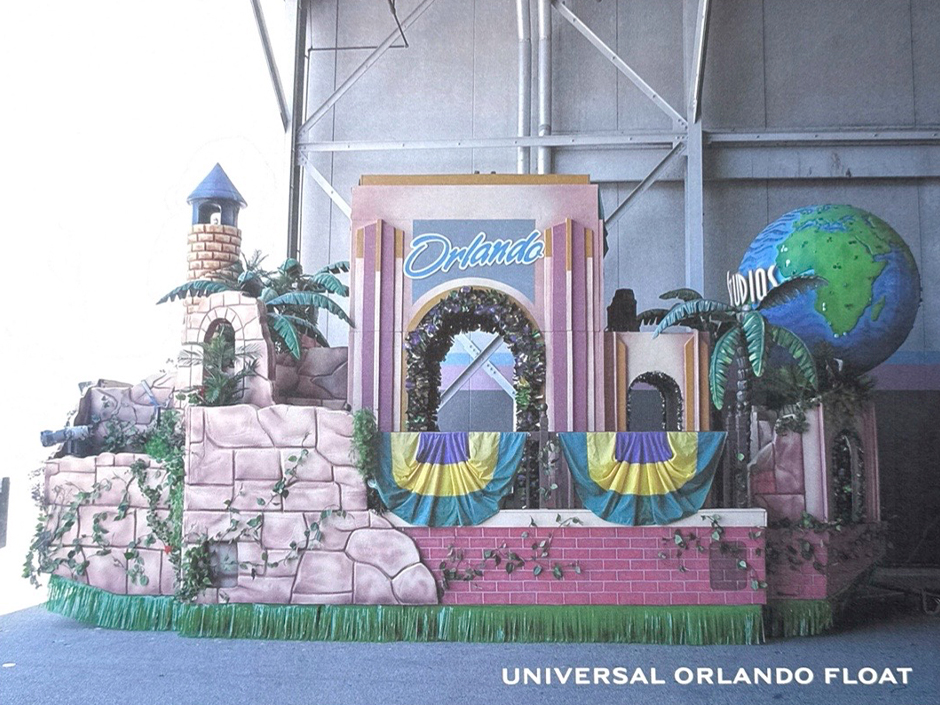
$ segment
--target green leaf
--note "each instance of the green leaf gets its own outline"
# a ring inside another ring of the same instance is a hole
[[[721,302],[703,299],[689,301],[674,306],[658,325],[653,334],[655,338],[666,329],[675,325],[684,325],[691,322],[698,323],[711,316],[726,316],[735,310],[729,305]]]
[[[274,306],[307,306],[325,310],[351,325],[352,322],[343,309],[331,299],[322,294],[306,291],[296,291],[283,294],[267,302],[269,307]]]
[[[742,559],[737,561],[737,566],[739,569],[746,570],[748,566],[747,562]]]
[[[829,283],[825,278],[811,274],[794,276],[771,289],[758,305],[758,310],[764,310],[778,306],[793,300],[803,294]]]
[[[552,571],[554,577],[559,580],[563,578],[563,571],[560,565],[557,564],[553,566]]]
[[[742,328],[746,342],[749,363],[756,377],[762,377],[764,370],[764,366],[766,339],[766,324],[762,314],[751,310],[743,315]]]
[[[315,274],[322,274],[327,273],[334,274],[350,272],[350,265],[349,261],[343,260],[326,265],[317,271]]]
[[[506,574],[510,574],[514,571],[516,566],[515,563],[511,562],[507,562],[505,566]]]
[[[648,309],[636,315],[637,322],[641,325],[658,325],[668,313],[669,309],[658,308]]]
[[[206,296],[215,293],[235,290],[235,287],[229,283],[221,281],[203,280],[196,280],[187,283],[175,288],[158,300],[157,304],[167,302],[192,296]]]
[[[796,362],[799,370],[814,389],[818,389],[818,380],[816,368],[812,355],[805,343],[795,334],[787,329],[771,325],[768,332],[775,343],[786,350]]]
[[[686,288],[679,288],[677,289],[668,291],[660,295],[659,298],[663,300],[678,299],[686,302],[703,299],[702,295],[694,289]]]
[[[299,359],[301,347],[299,335],[293,322],[279,313],[268,311],[268,323],[272,332],[284,343],[284,345],[295,359]]]
[[[742,338],[742,330],[736,326],[729,330],[718,340],[712,353],[709,372],[709,385],[713,404],[718,411],[722,409],[729,371],[734,360],[735,352]]]
[[[304,278],[305,283],[308,282],[328,293],[334,294],[345,297],[349,296],[349,287],[343,283],[331,273],[320,272],[309,277]]]
[[[540,575],[543,571],[543,570],[542,566],[537,564],[533,568],[533,575],[536,577]]]

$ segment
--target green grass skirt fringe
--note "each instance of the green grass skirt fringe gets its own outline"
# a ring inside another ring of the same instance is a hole
[[[329,641],[387,642],[392,641],[528,642],[598,642],[701,645],[708,644],[760,644],[764,639],[762,612],[760,605],[736,606],[388,606],[225,604],[199,605],[182,604],[169,597],[114,595],[90,586],[55,577],[50,580],[48,610],[97,626],[125,629],[176,630],[183,636]]]
[[[768,635],[774,637],[814,636],[827,631],[834,626],[836,610],[831,599],[819,599],[817,600],[788,600],[770,601],[766,607],[765,614],[765,628]]]

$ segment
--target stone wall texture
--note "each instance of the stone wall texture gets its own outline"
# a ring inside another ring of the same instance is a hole
[[[191,407],[186,411],[189,425],[183,532],[190,545],[207,538],[212,542],[235,544],[238,563],[236,585],[209,589],[203,601],[219,601],[294,604],[437,604],[436,585],[413,540],[367,508],[365,483],[351,461],[352,422],[349,413],[316,407],[277,405],[259,409],[249,404],[215,408]],[[322,537],[317,541],[315,524],[321,527]]]
[[[317,346],[311,338],[303,337],[300,360],[295,359],[288,353],[277,354],[276,363],[276,389],[279,399],[289,404],[316,405],[339,409],[345,406],[347,398],[348,347],[336,347],[326,348]]]
[[[752,587],[751,580],[765,581],[764,536],[762,528],[726,527],[721,540],[735,551],[723,554],[709,537],[711,528],[681,529],[683,536],[695,533],[703,550],[685,550],[680,558],[676,556],[675,530],[669,527],[592,527],[570,526],[562,528],[538,527],[473,527],[433,528],[411,527],[403,529],[417,543],[423,561],[432,568],[436,579],[442,580],[442,564],[459,572],[482,565],[483,575],[467,581],[452,581],[441,602],[446,605],[501,604],[583,605],[598,604],[641,605],[745,605],[766,603],[767,589]],[[484,551],[514,552],[527,563],[510,574],[505,571],[505,560],[497,567],[492,559],[484,562]],[[544,568],[538,576],[534,575],[533,547],[551,536],[549,556],[538,560]],[[561,566],[563,577],[558,580],[551,571],[555,563]],[[464,561],[458,564],[452,556],[462,552]],[[737,560],[746,560],[747,569],[737,568]],[[576,562],[580,567],[580,574],[572,567]]]
[[[71,456],[45,461],[44,490],[51,517],[48,527],[52,532],[67,516],[68,506],[79,492],[92,492],[97,484],[99,497],[77,509],[77,522],[63,537],[64,546],[55,557],[64,557],[70,550],[76,550],[76,561],[89,560],[87,569],[83,575],[76,575],[64,565],[57,570],[57,574],[115,593],[145,595],[173,595],[175,575],[161,541],[147,541],[152,533],[147,518],[149,504],[130,473],[130,466],[136,461],[143,461],[148,467],[159,468],[148,456],[129,453],[103,453],[79,459]],[[129,561],[124,554],[132,544],[137,547],[145,580],[128,578],[127,569]],[[100,544],[94,540],[96,518],[101,530]],[[164,517],[168,507],[165,499],[158,510]]]
[[[200,279],[211,279],[218,274],[220,270],[231,267],[239,262],[241,242],[241,231],[234,226],[206,224],[194,224],[188,236],[188,277],[190,281]]]
[[[75,417],[71,420],[74,426],[97,423],[93,433],[92,446],[95,451],[99,450],[107,431],[108,421],[116,421],[129,430],[141,432],[147,429],[154,421],[158,408],[164,408],[172,404],[176,380],[176,372],[159,372],[149,376],[135,385],[103,380],[84,389]]]
[[[231,324],[234,331],[236,350],[245,350],[253,354],[256,360],[256,375],[246,378],[242,402],[264,407],[274,403],[275,354],[267,324],[266,309],[261,301],[235,291],[217,293],[193,300],[187,307],[182,339],[184,345],[209,341],[215,325],[223,321]],[[181,389],[202,385],[203,369],[199,363],[179,367],[177,385]],[[236,360],[236,365],[244,364],[244,360]]]

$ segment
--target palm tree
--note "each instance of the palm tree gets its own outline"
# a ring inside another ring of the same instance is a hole
[[[288,258],[276,270],[270,271],[262,268],[263,257],[256,251],[251,258],[220,272],[217,279],[204,279],[192,281],[175,288],[160,299],[157,304],[189,297],[204,296],[225,291],[236,291],[260,299],[266,306],[268,322],[276,349],[281,352],[288,351],[295,359],[300,357],[302,336],[307,335],[325,348],[330,345],[318,327],[319,310],[324,310],[352,326],[352,322],[345,312],[329,295],[348,296],[350,290],[335,275],[349,271],[349,262],[342,261],[327,265],[313,274],[305,274],[301,265],[296,259]]]
[[[814,274],[791,278],[774,288],[757,304],[748,303],[738,306],[703,298],[694,290],[684,289],[668,292],[661,298],[681,298],[681,302],[663,314],[660,309],[644,312],[639,316],[648,322],[657,322],[654,338],[671,326],[681,325],[710,332],[714,341],[709,370],[710,399],[717,410],[723,410],[730,372],[735,371],[734,406],[725,412],[725,427],[730,436],[729,449],[732,483],[732,504],[737,507],[746,506],[748,498],[747,485],[747,469],[750,452],[750,419],[753,402],[752,380],[764,374],[769,348],[775,344],[785,349],[793,358],[799,370],[814,389],[818,387],[816,368],[811,352],[799,337],[787,329],[770,324],[762,312],[786,302],[827,282]]]

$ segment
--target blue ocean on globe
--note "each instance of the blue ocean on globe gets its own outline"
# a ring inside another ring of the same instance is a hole
[[[818,205],[798,209],[785,214],[769,225],[755,238],[743,257],[739,271],[745,277],[758,270],[772,270],[779,282],[801,274],[815,274],[826,279],[827,283],[784,304],[765,310],[766,320],[795,332],[816,354],[825,346],[853,372],[861,373],[872,369],[892,355],[903,343],[912,329],[921,296],[920,278],[917,266],[909,247],[889,225],[873,214],[848,205]]]

